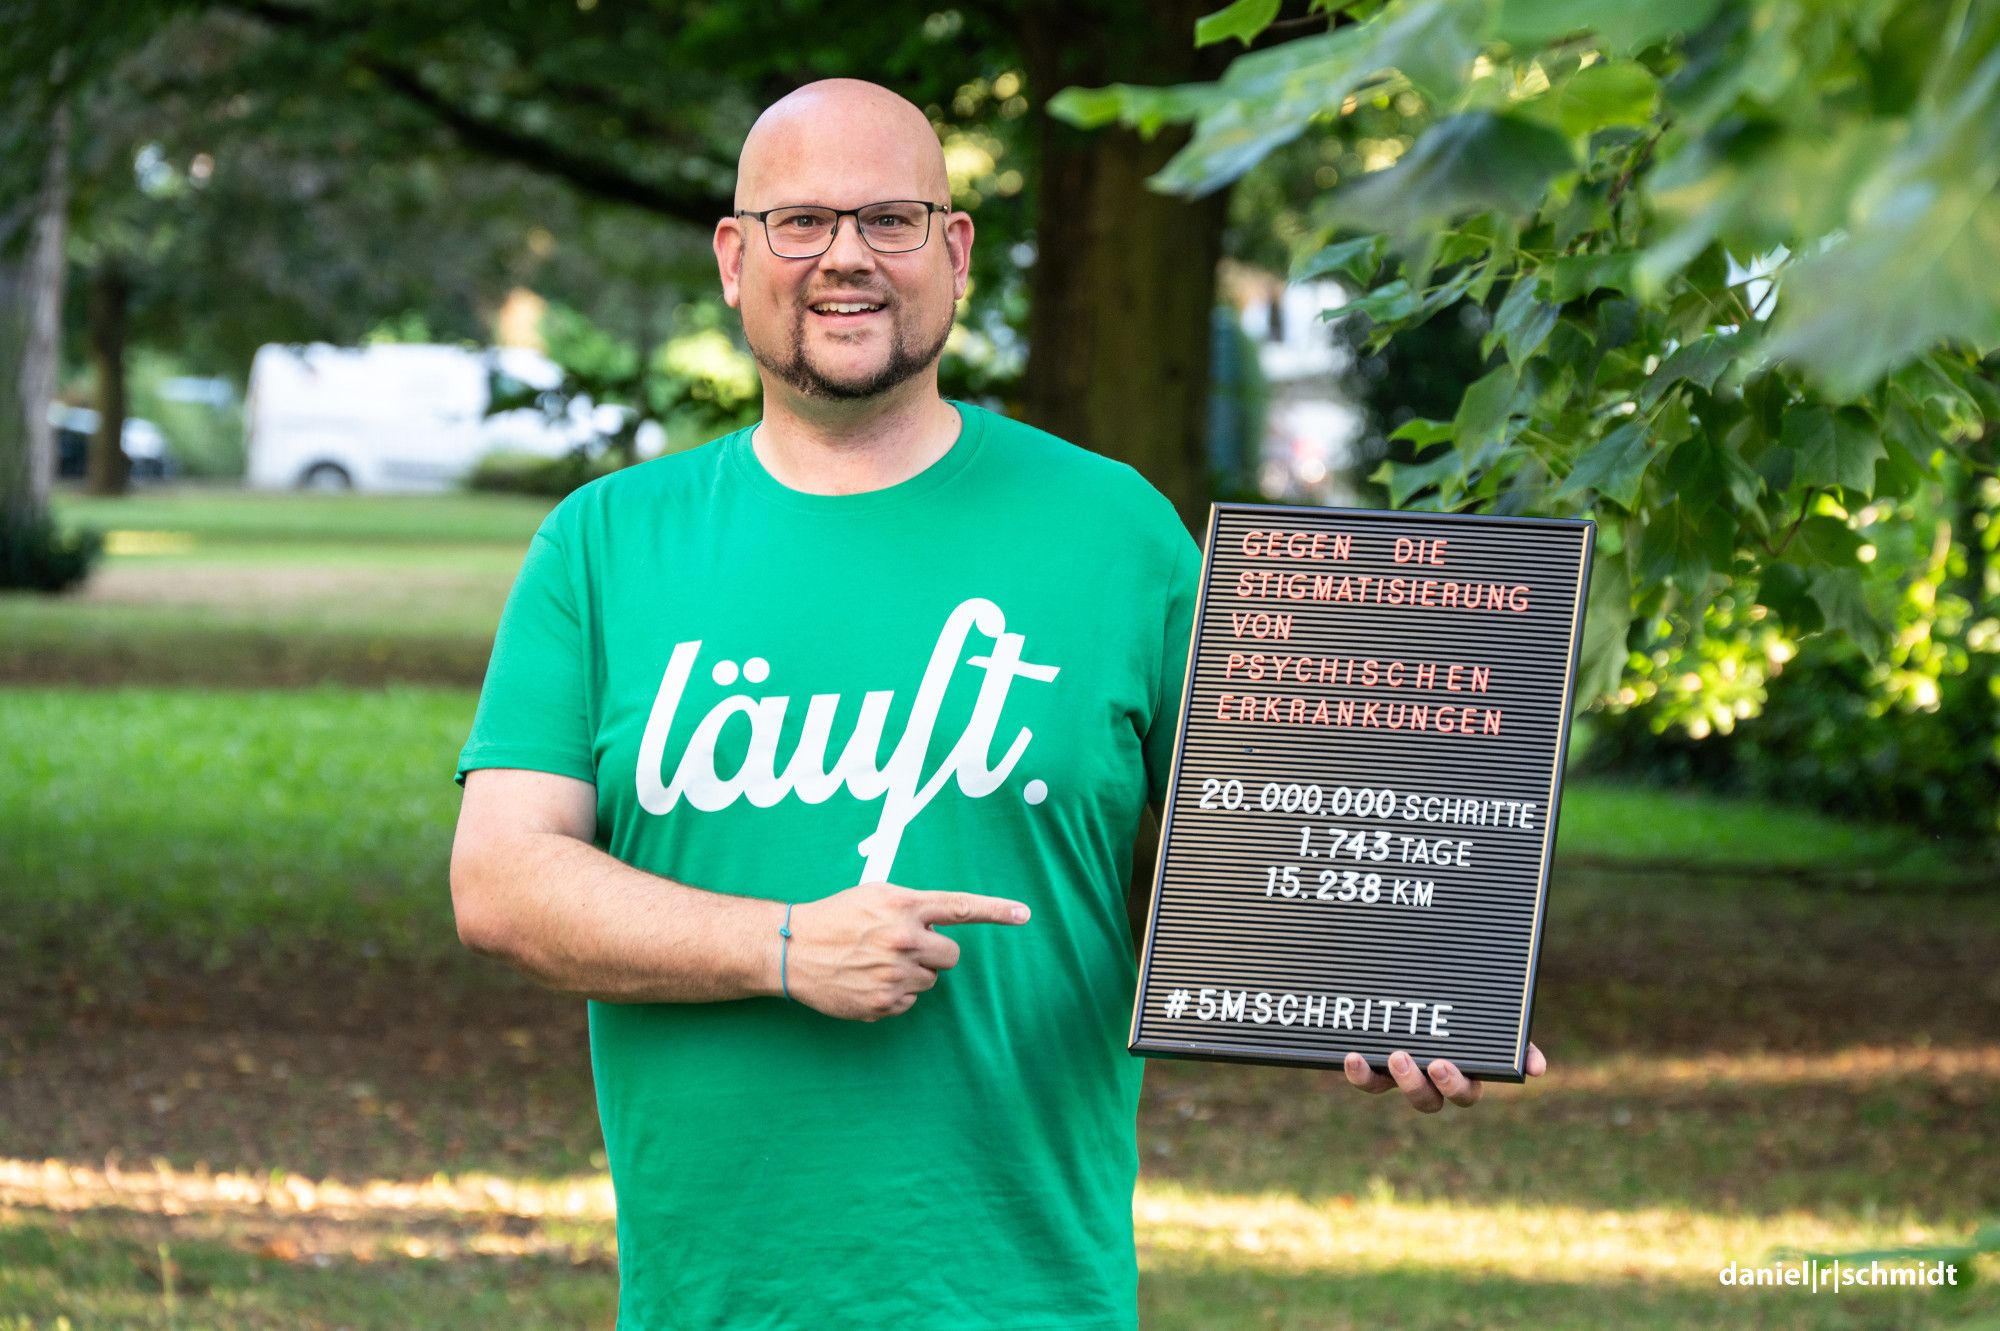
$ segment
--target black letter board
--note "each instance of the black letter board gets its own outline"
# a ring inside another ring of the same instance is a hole
[[[1219,503],[1211,512],[1188,676],[1130,1044],[1134,1054],[1313,1066],[1336,1064],[1352,1049],[1380,1068],[1397,1048],[1492,1080],[1521,1081],[1594,529],[1591,522]]]

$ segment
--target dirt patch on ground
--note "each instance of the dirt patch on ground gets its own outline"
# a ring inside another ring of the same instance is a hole
[[[122,957],[115,970],[80,973],[58,948],[0,945],[13,996],[0,1015],[0,1156],[81,1160],[166,1158],[181,1167],[293,1169],[319,1176],[426,1177],[438,1171],[588,1168],[599,1146],[588,1070],[583,1002],[541,989],[494,961],[458,953],[414,962],[276,939],[234,947],[219,970],[167,944],[137,940],[104,954]],[[1600,1117],[1607,1098],[1705,1113],[1763,1112],[1797,1096],[1849,1104],[1851,1127],[1872,1121],[1865,1106],[1881,1087],[1908,1087],[1905,1119],[1929,1127],[1962,1124],[1999,1084],[2000,984],[1990,962],[2000,942],[1982,914],[1961,914],[1952,902],[1845,899],[1817,912],[1744,893],[1716,894],[1711,912],[1646,905],[1671,885],[1617,895],[1553,892],[1535,1030],[1561,1071],[1545,1091],[1566,1099],[1540,1112]],[[1149,1113],[1219,1115],[1257,1138],[1313,1118],[1319,1098],[1294,1093],[1318,1074],[1156,1063],[1149,1075]]]

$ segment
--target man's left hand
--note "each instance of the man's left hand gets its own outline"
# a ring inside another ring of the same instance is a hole
[[[1343,1065],[1348,1082],[1370,1095],[1400,1089],[1415,1110],[1425,1113],[1439,1112],[1447,1101],[1467,1109],[1479,1100],[1484,1083],[1466,1075],[1447,1059],[1435,1059],[1426,1067],[1420,1067],[1412,1056],[1403,1050],[1390,1054],[1388,1073],[1374,1071],[1360,1053],[1348,1052]],[[1530,1078],[1546,1074],[1547,1060],[1535,1044],[1528,1044],[1525,1071]]]

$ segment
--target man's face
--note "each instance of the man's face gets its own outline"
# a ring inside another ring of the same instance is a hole
[[[831,247],[815,258],[784,258],[772,252],[764,226],[754,218],[726,218],[718,225],[715,244],[726,302],[740,310],[747,341],[761,367],[805,398],[853,401],[877,396],[933,368],[951,328],[955,301],[964,291],[972,233],[971,219],[963,213],[933,213],[926,242],[915,251],[879,254],[861,238],[854,217],[840,217]],[[887,129],[870,142],[868,123],[843,125],[837,115],[784,127],[760,148],[757,161],[746,160],[737,206],[749,212],[807,204],[849,210],[892,199],[948,203],[938,172],[925,170],[924,151],[936,155],[935,138],[913,145],[907,124]]]

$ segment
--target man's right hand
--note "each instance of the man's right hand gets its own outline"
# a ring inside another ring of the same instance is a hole
[[[960,946],[934,927],[966,924],[1025,924],[1029,907],[1013,900],[952,891],[920,891],[879,882],[864,884],[793,908],[785,976],[791,998],[833,1017],[871,1022],[908,1011],[920,994],[937,984],[939,973],[957,965]]]

